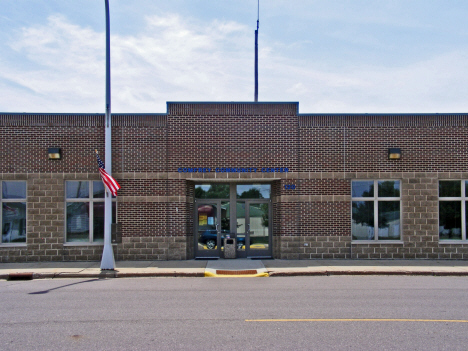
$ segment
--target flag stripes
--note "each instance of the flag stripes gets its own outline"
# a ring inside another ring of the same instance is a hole
[[[99,168],[100,175],[103,182],[106,187],[111,193],[113,196],[117,196],[117,192],[120,188],[120,186],[116,180],[110,175],[105,171],[105,166],[101,159],[100,158],[96,150],[97,161]]]

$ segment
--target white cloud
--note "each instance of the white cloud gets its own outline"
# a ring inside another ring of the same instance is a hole
[[[166,100],[224,100],[245,100],[250,96],[241,89],[248,84],[246,67],[253,61],[253,53],[247,53],[250,42],[245,38],[247,31],[245,26],[232,22],[215,21],[203,26],[183,21],[178,15],[169,15],[164,17],[152,16],[146,18],[147,24],[146,31],[135,36],[111,35],[112,98],[113,112],[164,112]],[[5,94],[0,103],[4,110],[17,111],[19,106],[26,106],[20,100],[25,100],[29,109],[34,111],[47,105],[46,111],[95,112],[102,110],[104,95],[105,41],[104,34],[70,23],[63,16],[50,16],[45,26],[25,28],[15,42],[11,44],[11,48],[28,59],[28,63],[18,66],[4,61],[0,63],[0,76],[5,83],[0,87],[0,91]],[[46,104],[37,103],[45,99]]]
[[[150,15],[145,18],[146,28],[136,35],[111,35],[112,87],[112,112],[165,112],[167,101],[253,101],[253,30],[237,22],[215,20],[207,24],[173,14],[158,16]],[[388,67],[383,64],[370,66],[351,62],[345,66],[338,66],[334,63],[297,58],[292,50],[282,55],[277,53],[277,43],[269,43],[265,37],[260,49],[260,86],[259,97],[261,101],[299,101],[301,113],[374,112],[462,112],[467,110],[465,83],[468,77],[467,51],[460,50],[447,53],[442,52],[410,64]],[[64,16],[54,15],[44,25],[24,28],[10,45],[10,55],[28,59],[16,60],[7,57],[9,51],[0,54],[0,110],[16,112],[104,112],[105,33],[71,23]]]
[[[468,87],[463,82],[468,80],[468,51],[457,51],[442,54],[419,62],[398,67],[375,66],[357,66],[335,67],[335,72],[316,69],[305,60],[276,62],[276,57],[265,57],[270,63],[262,72],[261,76],[268,77],[261,84],[260,91],[276,100],[291,101],[300,101],[300,113],[384,113],[467,112],[468,106],[465,97],[468,93]],[[273,71],[279,68],[278,74],[273,75]]]

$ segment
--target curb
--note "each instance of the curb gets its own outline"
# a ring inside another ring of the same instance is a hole
[[[236,277],[284,277],[307,276],[362,276],[370,275],[387,276],[468,276],[468,271],[459,272],[455,271],[324,271],[302,272],[281,272],[269,271],[265,273],[261,273],[254,275],[228,275],[226,274],[220,275],[209,272],[197,272],[193,273],[181,272],[169,272],[131,273],[121,273],[117,271],[105,271],[101,273],[41,273],[27,272],[0,274],[0,280],[6,280],[10,281],[19,280],[47,279],[66,278],[92,278],[97,279],[120,278],[178,277],[227,277],[231,278]]]
[[[197,273],[175,272],[161,272],[159,273],[116,273],[116,278],[122,278],[143,277],[204,277],[204,273],[200,272],[201,273]]]
[[[68,278],[93,278],[97,279],[118,278],[127,278],[150,277],[204,277],[204,273],[168,272],[135,273],[120,273],[117,271],[112,272],[110,271],[106,271],[101,273],[88,273],[90,274],[82,273],[34,273],[30,272],[24,273],[18,273],[0,274],[0,279],[11,281],[14,280],[22,280],[45,279]]]
[[[377,275],[406,276],[468,276],[468,272],[461,272],[429,271],[328,271],[306,272],[271,272],[270,270],[269,274],[271,277],[300,276],[321,276],[344,275]]]

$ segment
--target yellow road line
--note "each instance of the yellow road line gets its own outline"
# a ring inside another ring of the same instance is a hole
[[[253,319],[251,320],[245,320],[245,322],[435,322],[456,323],[468,323],[468,320],[449,320],[427,319]]]

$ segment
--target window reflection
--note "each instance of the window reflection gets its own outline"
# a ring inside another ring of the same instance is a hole
[[[102,181],[93,181],[93,198],[104,198],[105,196],[105,187]]]
[[[352,236],[353,240],[374,240],[374,201],[352,201]]]
[[[366,197],[374,197],[374,182],[372,181],[353,181],[352,184],[352,197],[359,197],[357,198]]]
[[[229,192],[230,185],[227,183],[215,183],[213,184],[203,184],[195,185],[195,198],[200,199],[229,199]]]
[[[400,182],[398,181],[379,181],[378,184],[378,197],[399,197],[400,195]]]
[[[105,192],[105,187],[102,181],[67,181],[65,185],[67,201],[66,204],[66,242],[104,242],[104,222],[105,204],[104,200]],[[116,223],[116,202],[112,201],[112,223]]]
[[[2,243],[26,243],[26,203],[22,202],[3,203],[2,210]]]
[[[88,198],[89,196],[89,182],[87,181],[67,181],[66,184],[66,197],[71,199],[74,198]]]
[[[104,242],[104,230],[105,206],[104,202],[93,202],[93,242]],[[112,204],[112,223],[116,223],[116,204],[114,201]]]
[[[461,225],[461,201],[440,201],[439,204],[439,233],[440,239],[462,240]]]
[[[197,210],[198,232],[198,246],[199,250],[212,250],[217,249],[218,238],[217,229],[218,220],[217,217],[217,206],[209,204],[204,204],[202,205],[198,205]]]
[[[237,190],[237,198],[242,199],[270,199],[271,188],[270,184],[243,184],[236,186]]]
[[[378,240],[398,240],[400,237],[400,201],[380,201],[378,204]]]
[[[2,198],[5,199],[25,199],[26,197],[26,182],[22,181],[3,181],[2,184]]]
[[[89,202],[73,202],[71,203],[67,203],[67,242],[78,242],[89,241]]]
[[[261,250],[268,249],[269,245],[269,203],[251,203],[249,206],[250,235],[250,250]]]
[[[439,181],[439,197],[460,197],[461,195],[461,182],[459,181]]]

